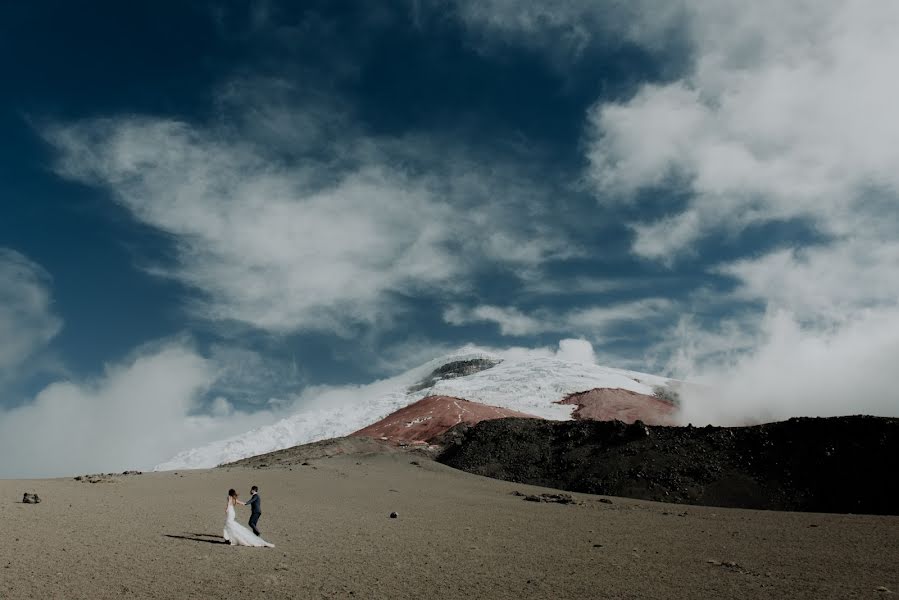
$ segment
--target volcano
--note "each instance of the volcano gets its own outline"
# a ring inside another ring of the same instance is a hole
[[[482,421],[512,416],[547,419],[554,421],[610,419],[632,422],[638,419],[650,424],[672,424],[676,414],[675,403],[664,398],[675,398],[678,382],[650,374],[602,366],[591,362],[565,359],[551,353],[489,352],[478,349],[466,348],[395,376],[365,385],[323,388],[316,397],[303,397],[291,414],[273,423],[230,438],[180,452],[170,460],[157,466],[155,470],[172,470],[210,467],[303,444],[352,435],[367,435],[400,444],[426,441],[459,423],[475,424]]]

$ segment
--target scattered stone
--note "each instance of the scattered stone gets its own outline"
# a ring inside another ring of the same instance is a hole
[[[114,474],[99,473],[97,474],[80,475],[73,478],[77,481],[84,483],[89,483],[93,484],[98,483],[113,483],[117,480],[114,479]]]
[[[600,498],[599,501],[600,503],[609,504],[613,504],[613,501],[609,499],[605,498]]]
[[[409,462],[410,465],[419,466],[421,466],[420,465],[419,461],[416,461],[414,460]]]
[[[527,495],[517,490],[514,491],[510,492],[510,496],[511,495],[519,497],[523,497]]]
[[[22,503],[27,504],[36,504],[41,502],[40,497],[35,493],[24,493]]]
[[[595,548],[600,548],[604,546],[601,544],[593,544],[594,549]]]
[[[879,586],[874,590],[881,593],[892,594],[893,592],[885,586]]]
[[[389,516],[389,518],[394,519],[398,518],[398,513],[396,512],[391,512]]]
[[[552,494],[554,493],[545,493],[538,495],[524,495],[524,500],[534,502],[558,503],[561,504],[578,504],[578,501],[573,498],[570,494],[562,493]],[[524,494],[515,494],[519,496]]]
[[[301,466],[310,466],[310,463],[307,461],[303,461],[301,464]]]

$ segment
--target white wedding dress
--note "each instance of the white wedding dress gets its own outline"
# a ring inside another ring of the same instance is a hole
[[[226,516],[223,537],[233,545],[249,546],[256,547],[274,547],[274,544],[267,542],[242,525],[236,522],[234,506],[229,503],[226,510]]]

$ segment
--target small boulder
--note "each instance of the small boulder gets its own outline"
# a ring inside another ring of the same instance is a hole
[[[36,504],[41,502],[40,497],[35,493],[24,493],[22,503],[27,504]]]
[[[389,514],[389,518],[394,519],[398,518],[398,513],[396,512],[392,512]]]

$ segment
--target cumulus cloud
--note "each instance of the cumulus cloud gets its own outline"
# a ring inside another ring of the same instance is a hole
[[[208,358],[216,367],[215,383],[212,391],[228,398],[232,402],[269,406],[282,406],[291,401],[292,395],[306,383],[300,366],[296,360],[265,354],[239,345],[218,343],[211,346],[208,351]]]
[[[491,322],[498,324],[501,334],[517,336],[541,333],[551,326],[540,319],[523,313],[519,309],[512,307],[503,307],[487,305],[483,305],[470,308],[459,306],[452,306],[445,309],[443,317],[445,322],[454,325],[463,325],[478,322]]]
[[[23,255],[10,249],[0,248],[0,341],[0,383],[10,378],[25,362],[42,348],[58,333],[62,326],[62,320],[54,314],[50,286],[50,276],[44,269]]]
[[[796,2],[786,6],[776,3],[686,2],[695,55],[688,76],[667,85],[645,85],[633,98],[619,103],[598,103],[590,113],[590,175],[603,201],[632,199],[639,190],[681,180],[692,194],[687,207],[659,221],[637,224],[634,250],[650,259],[689,251],[696,240],[719,229],[738,231],[755,224],[801,217],[827,235],[850,236],[869,226],[886,206],[895,206],[899,179],[899,150],[893,142],[899,133],[891,101],[899,91],[899,84],[885,74],[892,71],[899,44],[892,32],[899,23],[899,7],[890,2]],[[897,223],[893,209],[889,225],[894,231]]]
[[[401,309],[403,296],[454,292],[466,287],[470,274],[487,265],[523,273],[570,251],[565,243],[531,217],[540,209],[533,186],[501,166],[483,167],[452,145],[410,137],[389,140],[365,134],[340,103],[307,98],[284,84],[270,82],[256,87],[236,84],[220,99],[230,126],[198,126],[175,120],[134,116],[113,117],[47,127],[43,134],[59,150],[58,172],[64,176],[106,187],[137,219],[171,235],[177,246],[177,264],[158,269],[200,292],[192,311],[202,318],[220,322],[235,321],[277,333],[308,329],[346,331],[355,325],[375,325],[388,321]]]
[[[444,312],[444,321],[450,324],[459,325],[482,322],[489,322],[497,324],[503,336],[525,336],[551,332],[600,335],[614,325],[638,322],[667,313],[673,305],[670,301],[660,298],[647,298],[635,301],[596,307],[580,308],[562,312],[545,309],[538,309],[529,314],[514,307],[504,307],[489,305],[470,307],[455,305],[448,307]]]
[[[587,176],[601,204],[638,203],[646,190],[665,190],[672,203],[660,218],[632,221],[634,255],[672,265],[684,257],[709,263],[709,256],[696,256],[697,245],[711,235],[733,241],[750,228],[779,223],[798,223],[815,234],[815,241],[762,251],[753,246],[743,257],[709,267],[712,274],[732,277],[734,290],[722,294],[696,293],[690,303],[698,313],[723,312],[719,325],[685,314],[656,347],[675,375],[699,377],[715,385],[713,395],[688,399],[685,415],[694,422],[763,420],[798,415],[827,415],[860,412],[899,415],[886,364],[897,357],[897,234],[899,227],[899,125],[892,102],[899,92],[893,73],[899,49],[899,4],[874,0],[810,0],[791,3],[687,0],[670,4],[670,11],[636,11],[632,16],[647,30],[679,26],[691,52],[684,74],[670,81],[646,83],[630,98],[611,102],[601,98],[587,114]],[[573,2],[531,10],[496,1],[462,13],[505,39],[539,31],[528,44],[542,44],[561,28],[581,33],[578,40],[603,33],[588,16],[605,3]],[[624,33],[630,40],[652,47],[639,37]]]
[[[770,309],[789,310],[809,321],[836,323],[852,320],[865,311],[895,308],[899,293],[899,278],[890,275],[899,272],[899,242],[891,240],[873,241],[859,236],[816,247],[781,250],[755,258],[741,260],[723,265],[717,270],[734,278],[740,283],[734,295],[738,298],[765,302]]]
[[[834,329],[804,327],[793,314],[785,311],[768,312],[763,320],[750,349],[728,361],[722,361],[720,356],[703,366],[700,386],[687,386],[682,390],[683,404],[681,417],[684,423],[738,425],[781,420],[796,416],[835,416],[861,414],[896,416],[899,412],[893,369],[899,352],[899,310],[861,312]],[[734,348],[733,331],[721,331],[717,337],[719,346]],[[696,331],[704,343],[715,337],[709,331]]]
[[[235,410],[225,398],[213,400],[212,415],[199,413],[202,394],[214,383],[218,369],[214,362],[204,358],[181,341],[140,349],[133,358],[108,367],[102,376],[90,381],[62,381],[49,385],[24,406],[0,412],[0,452],[5,458],[0,464],[0,477],[38,477],[71,475],[77,473],[151,468],[154,464],[182,449],[238,433],[273,419],[272,412],[262,411],[249,415]]]
[[[720,231],[738,233],[753,225],[799,219],[824,239],[714,266],[712,271],[732,277],[737,286],[730,298],[764,307],[761,319],[728,319],[722,328],[703,328],[685,319],[678,326],[683,345],[671,357],[678,366],[712,384],[714,392],[689,395],[684,417],[695,422],[734,422],[778,419],[796,415],[831,415],[863,412],[894,415],[899,413],[885,364],[899,355],[895,274],[899,265],[895,239],[899,226],[899,152],[894,144],[899,128],[889,101],[899,90],[895,80],[883,75],[892,70],[899,43],[891,31],[899,22],[899,8],[891,2],[798,2],[785,6],[768,3],[688,3],[695,54],[693,68],[685,78],[667,85],[647,85],[628,102],[597,104],[591,112],[590,175],[603,201],[632,202],[640,190],[662,185],[683,185],[689,193],[688,203],[659,221],[635,223],[634,253],[666,262],[691,251],[703,236]]]

